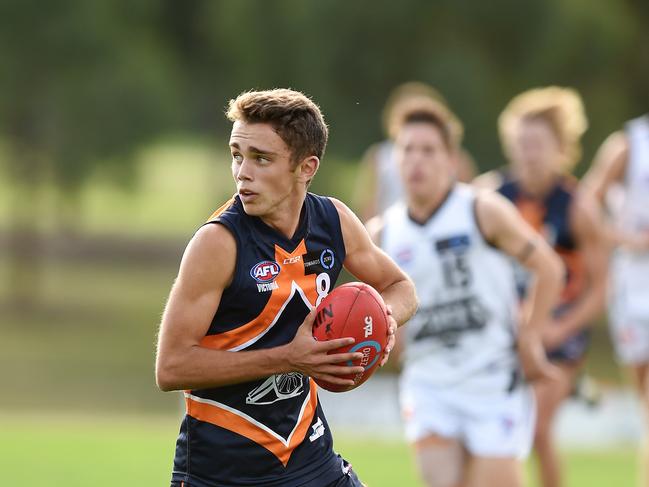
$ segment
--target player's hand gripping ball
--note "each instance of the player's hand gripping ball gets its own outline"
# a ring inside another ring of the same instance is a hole
[[[354,380],[355,386],[342,386],[315,379],[317,384],[324,389],[334,392],[343,392],[354,389],[366,381],[377,368],[383,356],[388,340],[388,316],[386,306],[380,294],[373,288],[366,284],[358,282],[352,282],[337,287],[325,298],[317,308],[317,312],[313,327],[313,337],[320,341],[349,337],[355,338],[355,342],[351,345],[334,350],[328,353],[362,352],[363,356],[360,360],[350,361],[346,365],[353,366],[362,366],[366,369],[362,373],[342,377]]]

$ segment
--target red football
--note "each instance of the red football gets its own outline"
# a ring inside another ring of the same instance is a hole
[[[317,340],[321,341],[347,337],[355,338],[355,343],[335,350],[328,353],[353,352],[360,351],[363,355],[361,360],[346,362],[350,366],[365,366],[364,372],[354,375],[342,376],[356,381],[354,386],[342,386],[316,379],[316,383],[321,387],[332,392],[343,392],[356,388],[368,379],[376,369],[382,357],[387,341],[388,318],[386,306],[381,296],[375,289],[368,285],[360,282],[352,282],[337,287],[329,295],[325,297],[317,308],[317,312],[313,327],[313,335]]]

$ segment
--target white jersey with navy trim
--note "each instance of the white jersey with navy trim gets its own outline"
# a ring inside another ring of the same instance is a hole
[[[649,232],[649,114],[626,123],[626,132],[629,144],[629,152],[621,204],[615,216],[620,229],[624,232],[636,234]],[[649,292],[649,252],[635,252],[620,248],[615,251],[612,264],[613,296],[614,294],[613,306],[623,307],[625,315],[638,315],[649,318],[649,300],[646,296]]]
[[[461,183],[456,183],[435,213],[423,225],[412,220],[404,203],[399,202],[386,211],[380,245],[414,281],[420,301],[419,310],[406,326],[405,373],[412,379],[438,386],[462,383],[468,380],[482,382],[481,378],[499,376],[497,384],[491,381],[489,387],[508,388],[504,382],[519,368],[515,347],[517,298],[512,265],[508,257],[485,241],[475,217],[475,189]]]
[[[376,172],[377,182],[376,197],[378,214],[382,213],[403,196],[403,188],[395,155],[395,145],[390,141],[384,141],[378,146],[376,154]]]
[[[649,276],[649,252],[637,252],[620,247],[613,253],[611,264],[609,295],[609,322],[614,346],[619,359],[626,364],[646,363],[649,359]],[[616,188],[616,205],[609,205],[618,228],[624,233],[633,234],[649,232],[649,114],[626,123],[625,130],[629,146],[629,152],[624,181]],[[613,195],[611,190],[607,196]]]

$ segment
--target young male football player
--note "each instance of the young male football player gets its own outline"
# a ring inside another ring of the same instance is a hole
[[[417,305],[412,281],[375,245],[355,215],[342,202],[310,193],[306,190],[317,171],[327,143],[327,129],[319,108],[302,93],[283,89],[244,93],[230,103],[227,117],[233,122],[229,145],[237,194],[213,214],[208,223],[199,229],[188,245],[162,319],[156,369],[158,386],[164,390],[185,390],[186,413],[177,442],[171,485],[187,487],[235,486],[360,486],[348,463],[334,453],[332,438],[312,378],[322,379],[334,384],[353,385],[340,375],[360,373],[364,368],[348,365],[361,353],[326,353],[354,341],[344,338],[323,342],[315,341],[311,332],[314,309],[333,287],[343,265],[356,277],[377,289],[391,309],[389,339],[382,362],[394,344],[394,330],[412,315]]]

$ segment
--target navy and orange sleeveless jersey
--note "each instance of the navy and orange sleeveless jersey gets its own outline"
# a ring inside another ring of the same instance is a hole
[[[523,218],[542,235],[561,257],[567,270],[566,283],[562,293],[561,305],[569,304],[578,298],[583,290],[585,277],[582,257],[578,250],[572,231],[570,218],[572,205],[577,184],[577,180],[571,177],[563,176],[544,198],[536,198],[525,194],[515,180],[506,178],[503,184],[498,191],[515,204]]]
[[[177,442],[173,476],[174,481],[184,481],[195,487],[229,486],[322,486],[342,476],[341,458],[334,454],[330,431],[319,402],[315,382],[299,373],[287,373],[238,384],[185,392],[186,412]],[[246,214],[237,196],[213,214],[208,223],[225,225],[236,239],[237,251],[235,274],[229,287],[225,289],[218,309],[201,344],[205,347],[236,352],[274,347],[290,342],[312,306],[316,306],[336,282],[345,258],[345,251],[338,213],[330,199],[309,193],[305,200],[296,234],[290,240],[256,218]]]
[[[557,316],[564,312],[579,299],[584,289],[586,277],[582,255],[579,251],[571,226],[572,205],[574,200],[577,183],[576,178],[569,176],[563,176],[559,178],[551,190],[542,198],[537,198],[526,194],[517,182],[505,171],[503,183],[498,191],[515,204],[523,218],[547,240],[561,258],[566,268],[566,280],[561,296],[559,307],[556,311]],[[577,360],[584,354],[587,344],[587,330],[570,339],[556,350],[549,353],[549,357],[561,360]]]

